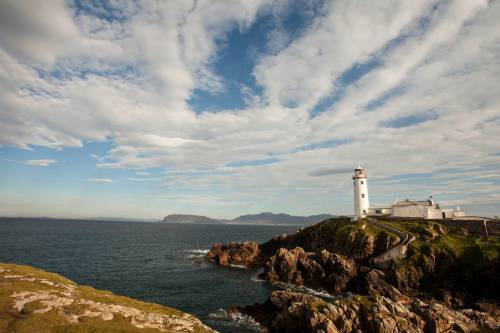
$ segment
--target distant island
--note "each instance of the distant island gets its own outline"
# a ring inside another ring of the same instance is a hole
[[[161,222],[166,223],[198,224],[248,224],[271,225],[310,225],[336,216],[329,214],[322,214],[306,216],[296,216],[283,213],[276,214],[269,212],[262,212],[264,213],[242,215],[233,219],[216,219],[201,215],[179,214],[173,214],[165,216]]]

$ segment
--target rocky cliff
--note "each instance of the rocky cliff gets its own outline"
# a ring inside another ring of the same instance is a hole
[[[201,323],[195,316],[170,308],[155,304],[143,302],[85,286],[80,286],[61,276],[27,266],[0,263],[0,333],[87,332],[197,332],[216,332]]]
[[[479,328],[500,329],[500,319],[496,304],[500,299],[499,285],[496,281],[500,275],[500,240],[496,237],[485,238],[468,234],[465,230],[458,228],[447,228],[439,224],[426,221],[401,221],[365,220],[353,224],[348,218],[337,218],[322,222],[288,235],[280,235],[262,244],[232,243],[228,246],[218,244],[208,253],[207,257],[222,256],[223,260],[213,260],[222,265],[234,263],[235,259],[241,264],[263,267],[262,278],[272,283],[278,283],[290,286],[291,290],[274,293],[266,303],[239,307],[235,309],[251,316],[272,332],[440,332],[451,331],[468,332]],[[309,295],[293,292],[292,286],[303,286],[334,295],[337,300],[333,302]],[[378,310],[375,314],[372,310],[373,306]]]

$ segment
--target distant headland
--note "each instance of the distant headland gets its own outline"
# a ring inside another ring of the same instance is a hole
[[[185,214],[173,214],[165,216],[162,222],[167,223],[198,224],[242,224],[275,225],[309,225],[334,217],[334,215],[328,214],[322,214],[306,216],[298,216],[281,213],[277,214],[269,212],[262,212],[264,213],[242,215],[233,219],[221,219],[211,218],[206,216]]]

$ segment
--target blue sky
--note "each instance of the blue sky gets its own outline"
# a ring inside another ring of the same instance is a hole
[[[352,208],[351,170],[361,163],[368,171],[371,203],[391,203],[394,197],[422,199],[431,194],[445,206],[460,206],[469,214],[500,215],[500,81],[500,31],[495,28],[500,17],[500,3],[481,0],[462,2],[425,0],[420,2],[335,0],[329,1],[122,1],[52,1],[41,6],[37,1],[2,1],[0,11],[0,215],[20,216],[160,218],[170,213],[189,213],[223,217],[266,211],[306,214],[326,213],[351,214]]]

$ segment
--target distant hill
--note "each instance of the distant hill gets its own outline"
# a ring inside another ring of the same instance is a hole
[[[316,223],[335,216],[328,214],[323,214],[307,216],[296,216],[283,213],[276,214],[269,212],[265,212],[258,214],[249,214],[240,216],[232,220],[234,222],[238,222],[256,224],[311,224]]]
[[[265,212],[258,214],[249,214],[240,216],[231,220],[220,219],[216,219],[205,216],[182,214],[173,214],[166,216],[163,220],[163,222],[170,223],[203,224],[241,224],[284,225],[309,225],[334,217],[334,215],[328,214],[323,214],[307,216],[297,216],[281,213],[277,214],[269,212]]]
[[[182,214],[170,214],[172,215],[165,216],[162,222],[170,223],[174,223],[197,224],[205,224],[224,223],[223,220],[219,220],[210,218],[205,216],[196,215]]]

